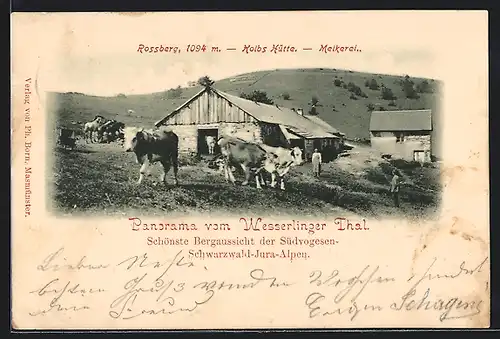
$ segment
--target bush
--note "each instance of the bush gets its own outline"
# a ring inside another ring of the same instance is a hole
[[[389,180],[384,172],[381,168],[370,168],[365,174],[365,178],[370,181],[379,184],[385,185],[389,183]]]
[[[353,94],[351,94],[350,97],[351,100],[358,100],[357,96]]]
[[[422,93],[433,93],[433,89],[432,87],[427,80],[423,80],[421,83],[416,86],[416,88],[417,92]]]
[[[392,166],[396,167],[396,168],[405,172],[410,172],[416,168],[420,168],[421,167],[421,163],[417,161],[408,161],[401,159],[393,159],[389,161]]]
[[[381,90],[381,95],[382,99],[387,100],[392,100],[396,99],[396,98],[393,93],[391,89],[386,87],[383,87]]]
[[[290,100],[290,94],[286,92],[282,94],[282,98],[285,100]]]
[[[373,79],[369,82],[368,87],[369,89],[374,90],[378,90],[379,88],[379,86],[376,80],[374,79]]]
[[[402,82],[402,85],[401,85],[406,98],[413,99],[418,99],[419,97],[414,87],[414,83],[410,78],[407,74]]]
[[[240,94],[240,97],[245,99],[272,105],[273,101],[269,98],[268,97],[266,92],[257,90],[255,90],[249,94],[243,93]]]
[[[170,99],[176,99],[181,97],[182,93],[182,89],[179,85],[177,88],[173,88],[168,90],[166,93],[167,98]]]
[[[379,166],[383,173],[384,174],[387,176],[392,175],[392,172],[394,168],[391,164],[390,162],[381,162],[380,161]]]
[[[318,115],[318,114],[317,110],[315,106],[312,106],[310,110],[309,109],[309,114],[312,115]]]
[[[200,85],[205,87],[209,87],[213,85],[214,83],[214,82],[210,77],[206,75],[207,76],[200,77],[197,82]]]
[[[367,97],[367,96],[361,89],[361,88],[352,82],[349,82],[347,86],[347,89],[351,92],[360,97]]]
[[[334,85],[338,87],[341,87],[342,85],[342,81],[339,79],[335,79],[334,81]]]
[[[119,98],[126,98],[126,95],[121,93],[116,96]]]
[[[367,106],[367,110],[370,112],[374,110],[375,109],[375,105],[373,103],[369,103]]]

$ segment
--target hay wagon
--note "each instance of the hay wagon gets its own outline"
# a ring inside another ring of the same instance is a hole
[[[66,149],[74,149],[76,145],[76,131],[70,129],[60,128],[58,131],[58,135],[57,142],[58,144]]]

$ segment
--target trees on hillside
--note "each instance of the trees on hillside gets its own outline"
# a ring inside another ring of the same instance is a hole
[[[408,75],[406,75],[403,80],[401,85],[406,98],[413,99],[418,99],[419,97],[418,93],[417,92],[414,87],[414,83],[410,78]]]
[[[381,92],[381,98],[385,100],[390,100],[392,101],[396,99],[396,98],[393,93],[391,89],[387,87],[382,87]]]
[[[166,93],[167,100],[168,99],[177,99],[181,97],[183,91],[182,90],[181,86],[180,85],[175,88],[169,89]]]
[[[258,90],[255,90],[248,94],[246,93],[241,93],[239,97],[256,102],[258,102],[271,105],[275,103],[269,98],[268,97],[266,92]]]
[[[372,90],[378,90],[380,87],[376,80],[373,78],[370,80],[367,79],[365,82],[365,87],[366,87]]]
[[[215,82],[207,75],[204,76],[199,78],[197,82],[200,85],[204,87],[211,87]]]
[[[353,82],[349,82],[347,85],[347,90],[360,97],[366,98],[367,97],[368,97],[361,89],[361,88],[354,83]]]
[[[320,106],[318,97],[314,95],[312,95],[310,103],[311,107],[309,110],[309,114],[312,115],[317,115],[319,114],[317,110],[317,106]]]
[[[419,83],[416,87],[417,92],[422,93],[433,93],[433,89],[431,85],[428,81],[424,79],[421,83]]]

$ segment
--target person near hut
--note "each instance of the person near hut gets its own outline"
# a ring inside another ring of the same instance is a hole
[[[393,202],[394,200],[395,207],[399,207],[399,196],[401,181],[400,177],[398,175],[397,170],[393,170],[393,173],[392,171],[393,176],[391,182],[390,190],[393,197]]]
[[[322,159],[321,153],[317,150],[319,149],[314,149],[312,156],[313,173],[315,177],[319,177],[320,175]]]

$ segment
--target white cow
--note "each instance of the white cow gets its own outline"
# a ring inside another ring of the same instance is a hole
[[[103,117],[98,115],[90,122],[85,123],[84,128],[84,138],[87,143],[90,141],[92,144],[92,142],[96,141],[96,135],[98,130],[102,125],[106,123],[107,119]]]
[[[285,191],[284,177],[292,167],[301,165],[303,162],[301,149],[299,147],[287,148],[270,146],[262,143],[258,145],[267,152],[267,158],[264,162],[263,169],[270,173],[272,178],[271,187],[275,187],[277,183],[277,179],[279,180],[281,189]]]
[[[208,148],[209,154],[212,155],[215,153],[216,138],[213,136],[206,136],[205,138]]]

